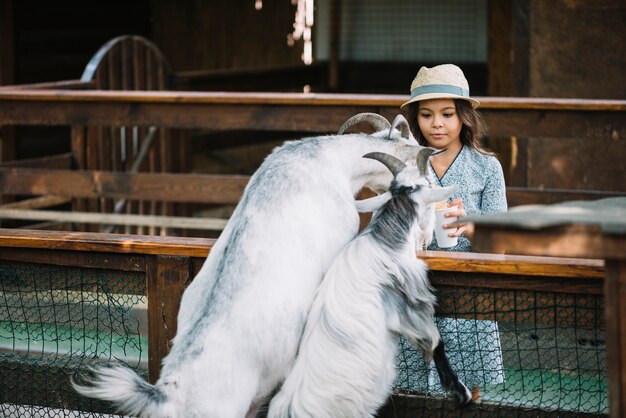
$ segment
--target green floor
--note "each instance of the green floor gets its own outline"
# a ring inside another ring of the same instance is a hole
[[[536,407],[546,410],[574,411],[588,413],[608,413],[608,382],[606,377],[577,375],[570,373],[560,373],[545,369],[525,370],[505,368],[505,382],[501,384],[488,386],[482,390],[482,399],[485,401],[530,407]]]
[[[58,326],[50,324],[20,323],[0,321],[0,352],[16,352],[29,357],[42,357],[50,354],[94,357],[98,357],[105,361],[109,359],[117,359],[126,362],[132,367],[147,368],[148,346],[147,336],[129,335],[122,335]],[[572,373],[558,372],[543,369],[525,370],[505,368],[505,383],[483,387],[481,391],[482,401],[550,410],[575,411],[589,413],[608,413],[608,383],[606,377],[577,375]]]
[[[67,355],[93,357],[98,357],[104,360],[109,359],[116,359],[126,362],[129,366],[147,368],[148,348],[148,336],[125,335],[60,326],[52,324],[30,323],[20,323],[5,321],[0,321],[0,352],[16,352],[29,357],[37,357],[51,355]]]

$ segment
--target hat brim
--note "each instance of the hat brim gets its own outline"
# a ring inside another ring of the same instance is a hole
[[[458,95],[451,93],[426,93],[414,97],[400,106],[401,109],[403,109],[408,105],[415,102],[432,99],[459,99],[469,101],[471,105],[474,109],[479,107],[480,103],[479,101],[473,98],[469,98],[464,96]]]

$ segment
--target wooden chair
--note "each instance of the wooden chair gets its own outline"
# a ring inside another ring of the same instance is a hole
[[[83,170],[123,171],[128,173],[147,172],[179,172],[187,170],[186,151],[187,135],[183,132],[151,126],[72,126],[72,147],[76,169]],[[139,91],[166,90],[170,88],[173,75],[167,60],[157,46],[141,36],[124,35],[110,40],[99,49],[87,65],[81,77],[81,81],[92,81],[98,90],[134,90]],[[77,211],[158,215],[171,215],[174,210],[173,204],[151,201],[128,202],[124,200],[99,199],[76,201],[72,208]],[[151,227],[148,231],[138,227],[126,227],[122,232],[117,228],[117,232],[134,233],[165,234],[165,229]],[[91,226],[82,228],[93,231],[98,230],[114,232],[116,228]]]

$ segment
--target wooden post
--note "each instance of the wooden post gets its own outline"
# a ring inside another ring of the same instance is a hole
[[[609,410],[611,418],[622,418],[626,412],[626,317],[626,259],[617,260],[607,259],[606,264],[605,295],[606,302],[607,342],[609,394]]]
[[[171,347],[171,341],[176,333],[178,312],[182,295],[184,290],[192,278],[192,263],[188,257],[157,255],[149,258],[147,262],[148,303],[149,375],[150,382],[154,383],[158,380],[162,360],[168,353]]]
[[[525,97],[529,95],[530,38],[529,27],[530,3],[526,0],[489,0],[488,5],[489,26],[488,81],[488,96],[512,96]],[[505,137],[499,138],[490,136],[488,143],[489,148],[500,156],[504,171],[507,185],[521,187],[528,187],[528,139],[524,137]]]

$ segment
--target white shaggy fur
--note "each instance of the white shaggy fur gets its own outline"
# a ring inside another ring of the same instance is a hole
[[[406,166],[397,176],[387,193],[359,203],[360,209],[376,209],[383,205],[366,230],[351,242],[335,259],[317,292],[309,315],[295,364],[279,392],[271,401],[268,418],[357,418],[372,417],[387,398],[396,375],[394,360],[397,352],[397,337],[402,334],[430,359],[441,338],[433,320],[435,299],[428,282],[426,264],[415,257],[416,245],[427,244],[432,236],[434,221],[434,202],[446,199],[456,189],[452,188],[432,189],[430,181],[415,168]],[[469,398],[469,391],[461,384],[465,403]]]
[[[317,288],[334,257],[357,233],[359,220],[353,199],[364,185],[376,191],[385,191],[392,176],[379,162],[361,158],[366,152],[379,151],[392,154],[404,161],[413,160],[421,148],[413,138],[405,138],[387,122],[384,130],[372,135],[354,134],[315,137],[286,143],[269,155],[251,179],[240,202],[200,271],[183,295],[171,352],[165,357],[158,382],[151,386],[124,368],[96,369],[91,385],[74,385],[80,394],[115,402],[120,412],[145,417],[185,417],[240,418],[254,415],[258,408],[280,384],[293,364],[306,319]]]

